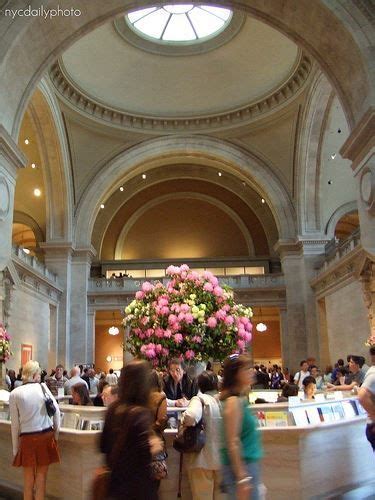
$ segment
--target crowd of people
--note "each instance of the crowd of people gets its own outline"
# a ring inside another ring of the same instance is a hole
[[[322,375],[314,360],[301,360],[299,372],[292,374],[276,365],[268,369],[262,365],[253,367],[248,356],[235,354],[226,359],[217,376],[210,366],[196,378],[190,377],[179,359],[171,359],[165,372],[154,371],[146,361],[134,360],[122,368],[119,376],[113,371],[96,374],[94,368],[73,367],[68,375],[61,364],[47,376],[35,361],[30,361],[23,367],[20,384],[16,385],[17,377],[8,372],[10,395],[9,400],[14,460],[12,465],[24,468],[25,498],[44,499],[48,465],[60,461],[56,442],[60,426],[60,411],[56,400],[60,390],[71,397],[71,403],[78,405],[96,405],[108,407],[100,443],[100,447],[110,471],[108,498],[156,499],[167,453],[163,432],[167,426],[175,427],[177,416],[166,412],[168,407],[186,408],[180,422],[184,427],[195,426],[204,416],[206,443],[201,451],[186,456],[187,468],[193,499],[219,498],[223,491],[230,497],[241,499],[257,499],[263,497],[260,464],[263,452],[257,421],[249,406],[248,393],[250,388],[267,389],[281,389],[278,401],[287,401],[289,397],[298,395],[303,389],[303,400],[313,400],[317,388],[329,391],[358,389],[359,399],[368,413],[367,437],[375,450],[375,348],[371,347],[370,352],[373,367],[369,368],[360,356],[350,355],[345,362],[340,358],[333,368],[327,367]],[[46,407],[46,398],[51,399],[55,410],[50,417]]]

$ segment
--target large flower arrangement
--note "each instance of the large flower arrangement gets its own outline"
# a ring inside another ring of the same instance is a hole
[[[12,354],[11,350],[10,337],[5,328],[3,324],[0,323],[0,363],[5,362],[9,359]]]
[[[373,335],[372,335],[366,340],[365,345],[365,346],[370,347],[375,347],[375,334]]]
[[[222,360],[231,353],[244,351],[251,338],[252,325],[250,319],[253,314],[251,309],[234,302],[232,289],[227,286],[220,286],[218,279],[210,272],[204,272],[201,276],[186,265],[179,267],[171,266],[165,271],[170,278],[168,284],[144,282],[141,289],[136,294],[135,298],[125,309],[124,326],[131,329],[125,345],[133,355],[150,360],[154,366],[167,366],[168,358],[176,357],[190,361],[200,361],[209,359]]]

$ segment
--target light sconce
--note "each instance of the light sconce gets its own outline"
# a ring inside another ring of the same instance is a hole
[[[260,333],[262,333],[266,331],[267,330],[267,326],[262,320],[262,312],[260,307],[260,322],[258,322],[256,326],[256,330]]]

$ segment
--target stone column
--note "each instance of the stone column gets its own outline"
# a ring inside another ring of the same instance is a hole
[[[286,287],[286,311],[280,310],[282,352],[284,365],[293,370],[297,369],[301,360],[313,355],[319,361],[319,342],[317,322],[316,303],[314,293],[310,285],[310,281],[314,276],[316,268],[321,261],[326,241],[311,240],[301,241],[280,241],[276,244],[275,249],[280,255]]]
[[[88,301],[87,297],[88,289],[88,282],[90,275],[91,262],[96,253],[93,247],[77,249],[74,252],[72,262],[71,304],[71,361],[74,363],[93,363],[94,359],[95,331],[88,319]]]
[[[374,273],[375,251],[375,109],[370,107],[358,123],[340,150],[340,154],[344,157],[352,161],[352,167],[353,173],[358,185],[358,210],[360,222],[361,242],[365,257],[366,262],[363,266],[363,273],[361,277],[364,299],[369,312],[368,316],[372,335],[375,335],[375,292]]]
[[[63,290],[57,313],[57,361],[65,366],[68,371],[71,367],[70,350],[70,338],[71,332],[70,328],[71,306],[71,264],[73,248],[71,242],[49,242],[40,244],[45,253],[45,263],[48,269],[57,274],[59,284]]]
[[[87,348],[87,357],[92,359],[92,363],[94,362],[95,358],[95,317],[96,311],[94,310],[89,309],[87,313],[87,337],[88,339],[92,339],[90,344]],[[90,349],[90,345],[91,347],[91,352]]]

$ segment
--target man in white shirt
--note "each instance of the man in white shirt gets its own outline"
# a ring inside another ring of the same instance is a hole
[[[89,390],[90,394],[95,395],[97,395],[98,390],[98,386],[99,380],[95,375],[95,370],[92,368],[90,368],[88,372],[88,375],[90,384]]]
[[[117,385],[118,383],[118,378],[116,374],[115,374],[113,369],[111,368],[109,371],[109,375],[108,373],[105,380],[108,382],[109,385]]]
[[[85,380],[83,380],[80,376],[80,369],[77,365],[71,370],[70,375],[70,379],[67,380],[64,385],[64,390],[66,395],[71,395],[71,387],[77,384],[85,384],[88,389],[88,386]]]
[[[375,346],[370,347],[370,352],[372,363],[372,365],[367,372],[363,383],[358,393],[358,397],[359,401],[368,414],[368,419],[366,429],[366,436],[372,447],[375,453]]]
[[[302,360],[300,363],[300,371],[295,374],[294,379],[294,383],[298,386],[300,390],[303,390],[303,380],[308,376],[310,376],[310,373],[308,369],[308,364],[306,360]]]

